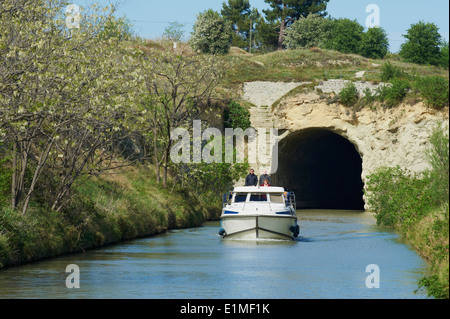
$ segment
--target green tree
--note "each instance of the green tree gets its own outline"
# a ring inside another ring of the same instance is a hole
[[[263,11],[269,21],[275,21],[279,24],[278,49],[282,49],[283,45],[286,28],[293,24],[298,19],[303,16],[306,17],[311,13],[320,15],[325,17],[328,0],[265,0],[265,2],[269,4],[271,8]]]
[[[256,22],[255,29],[254,40],[256,44],[257,49],[262,52],[268,52],[276,50],[278,43],[279,25],[275,22],[267,22],[263,17],[259,17]]]
[[[99,35],[102,40],[113,38],[117,38],[119,40],[130,40],[133,36],[133,27],[129,19],[125,17],[118,18],[114,16],[110,16],[104,23],[104,25]]]
[[[325,27],[326,19],[319,15],[315,14],[310,14],[306,17],[301,17],[293,23],[290,27],[286,29],[285,42],[286,47],[291,49],[302,48],[308,48],[320,45],[325,35]]]
[[[254,33],[254,23],[259,17],[259,13],[256,9],[252,9],[248,0],[228,0],[228,3],[224,2],[222,7],[221,13],[224,18],[231,23],[232,28],[233,32],[233,36],[232,45],[240,47],[245,48],[249,47],[250,36],[250,32]]]
[[[326,32],[326,37],[324,41],[323,47],[327,49],[334,50],[344,53],[351,53],[358,54],[360,51],[360,47],[363,36],[364,27],[355,20],[346,19],[345,17],[340,19],[328,19],[325,26]]]
[[[389,46],[389,42],[387,36],[387,34],[383,28],[379,27],[374,27],[368,29],[364,34],[363,32],[360,50],[360,54],[365,57],[375,59],[383,59],[388,52]]]
[[[449,43],[446,41],[445,40],[441,47],[441,54],[440,61],[439,65],[447,69],[449,68]]]
[[[199,52],[207,54],[227,54],[231,46],[232,36],[232,31],[231,24],[217,12],[210,9],[203,12],[198,15],[190,41],[190,43],[193,49]]]
[[[251,12],[251,8],[250,4],[248,0],[228,0],[228,3],[224,2],[223,1],[221,13],[224,18],[225,18],[231,23],[232,29],[236,34],[240,34],[243,29],[248,29],[248,25],[243,26],[245,22]]]
[[[180,23],[176,21],[172,22],[170,22],[168,27],[165,28],[163,35],[164,38],[166,38],[171,41],[178,42],[182,41],[184,37],[184,32],[183,28],[185,27],[185,24]]]
[[[406,35],[402,36],[406,38],[406,42],[402,44],[399,54],[404,59],[409,62],[425,65],[426,64],[435,65],[439,65],[441,54],[440,46],[442,43],[442,38],[439,32],[439,28],[433,23],[426,23],[422,21],[415,24],[412,24]]]

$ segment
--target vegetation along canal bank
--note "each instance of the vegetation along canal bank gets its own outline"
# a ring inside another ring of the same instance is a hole
[[[342,108],[349,119],[345,125],[358,125],[358,111],[363,110],[375,114],[399,109],[406,104],[412,109],[419,104],[437,117],[442,117],[442,124],[430,138],[428,158],[430,169],[424,172],[410,172],[407,167],[385,167],[371,173],[366,180],[366,202],[374,211],[380,224],[392,226],[405,236],[431,265],[432,274],[419,283],[434,298],[448,298],[448,126],[448,44],[436,45],[436,56],[431,60],[411,60],[407,45],[399,56],[383,50],[380,56],[366,50],[349,50],[339,35],[356,22],[316,17],[301,19],[302,24],[326,23],[320,36],[313,36],[310,40],[321,39],[325,42],[297,43],[296,32],[302,33],[302,25],[288,29],[288,40],[283,47],[276,37],[275,50],[279,45],[285,49],[271,52],[270,45],[262,43],[249,54],[246,47],[232,47],[221,31],[220,45],[214,45],[214,35],[196,35],[192,43],[179,43],[175,50],[171,38],[159,41],[151,41],[134,36],[126,19],[114,17],[114,8],[94,6],[83,16],[83,23],[75,30],[68,28],[61,14],[66,8],[66,2],[56,0],[50,8],[42,1],[32,0],[20,5],[15,0],[4,0],[0,6],[0,94],[0,268],[17,265],[165,232],[169,229],[200,226],[205,220],[217,219],[221,205],[221,195],[247,174],[248,164],[211,163],[174,163],[169,159],[175,142],[170,133],[177,128],[191,129],[193,121],[199,119],[207,127],[245,129],[251,126],[250,111],[255,105],[242,98],[244,83],[255,81],[296,82],[305,84],[292,90],[271,105],[260,105],[268,113],[274,113],[285,98],[312,94],[318,96],[330,114]],[[227,26],[216,21],[226,19],[212,12],[200,15],[197,24],[214,22],[207,28],[195,28],[196,32]],[[350,82],[338,93],[316,88],[320,83],[338,79]],[[357,91],[356,80],[368,83],[386,83],[375,90]],[[354,37],[357,43],[370,36],[368,32]],[[403,129],[398,125],[383,130],[394,133]],[[428,26],[420,23],[411,27],[411,31]],[[338,35],[326,30],[344,28]],[[320,128],[324,122],[310,124]],[[312,107],[301,118],[314,111]]]

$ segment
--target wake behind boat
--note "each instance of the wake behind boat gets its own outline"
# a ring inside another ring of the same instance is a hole
[[[246,187],[235,187],[233,191],[224,195],[224,200],[221,218],[221,227],[219,234],[224,238],[228,237],[242,239],[293,239],[299,235],[299,231],[298,220],[296,216],[295,198],[294,194],[286,191],[281,187],[264,187],[248,186]]]

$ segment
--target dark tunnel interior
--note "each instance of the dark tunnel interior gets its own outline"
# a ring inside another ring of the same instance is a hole
[[[326,129],[307,129],[290,135],[279,143],[279,159],[277,172],[274,176],[277,184],[289,188],[296,193],[297,208],[324,209],[364,210],[363,190],[364,186],[361,178],[362,170],[362,161],[361,157],[352,143],[343,137]]]

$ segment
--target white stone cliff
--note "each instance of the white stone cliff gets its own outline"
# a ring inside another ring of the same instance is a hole
[[[289,83],[282,91],[283,83],[257,82],[244,85],[244,98],[256,105],[250,110],[252,126],[257,127],[276,128],[282,133],[279,137],[280,142],[292,133],[311,128],[320,128],[329,130],[349,140],[355,147],[362,159],[362,181],[365,182],[366,176],[372,173],[378,168],[399,166],[414,172],[421,172],[429,168],[425,153],[429,146],[429,138],[434,128],[441,122],[447,128],[449,121],[449,114],[448,107],[440,111],[426,106],[421,102],[414,105],[402,104],[390,109],[385,109],[378,107],[374,110],[368,107],[355,111],[335,103],[328,105],[325,100],[316,91],[284,97],[273,111],[271,105],[291,89],[303,83]],[[257,176],[266,167],[254,165]]]

